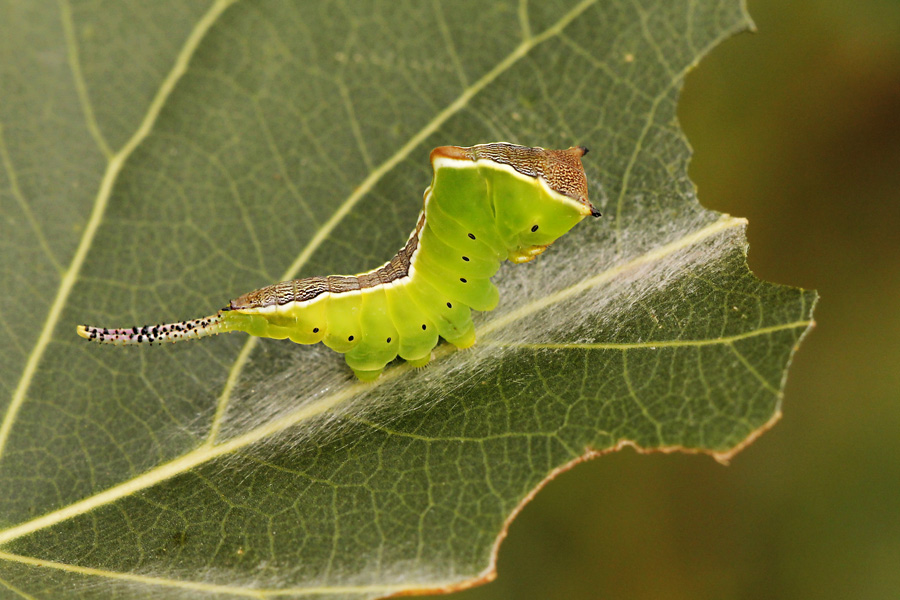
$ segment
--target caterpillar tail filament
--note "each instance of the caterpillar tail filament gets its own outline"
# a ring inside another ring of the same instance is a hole
[[[83,338],[103,344],[110,344],[120,346],[168,342],[173,343],[185,340],[198,339],[234,330],[234,326],[225,319],[221,310],[218,314],[201,318],[164,324],[139,326],[128,328],[104,328],[87,325],[77,325],[77,334]]]

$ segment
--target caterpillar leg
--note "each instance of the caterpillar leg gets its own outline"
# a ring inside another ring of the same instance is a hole
[[[432,353],[430,352],[422,358],[406,361],[413,367],[418,368],[426,366],[430,361],[432,357]]]
[[[466,332],[461,337],[453,339],[448,339],[447,341],[455,346],[459,349],[465,349],[473,346],[476,340],[476,335],[474,326],[470,324],[470,326]]]
[[[510,252],[507,259],[516,264],[520,264],[532,261],[549,247],[549,244],[545,245],[536,245]]]
[[[364,370],[352,369],[355,375],[359,380],[364,382],[373,381],[379,377],[385,369],[383,368],[379,369],[371,370]]]

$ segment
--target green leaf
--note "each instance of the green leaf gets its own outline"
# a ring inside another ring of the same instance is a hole
[[[685,171],[690,151],[675,119],[675,104],[684,74],[716,42],[750,25],[737,0],[606,2],[179,2],[60,3],[6,0],[0,3],[0,203],[0,282],[5,298],[0,329],[0,589],[4,598],[220,597],[369,598],[400,592],[462,586],[492,577],[497,545],[516,510],[553,474],[593,455],[628,445],[647,450],[706,452],[725,460],[777,419],[787,363],[810,322],[815,294],[758,281],[746,268],[744,221],[702,209]],[[533,264],[503,267],[496,280],[503,296],[496,311],[477,315],[478,345],[461,353],[440,345],[431,366],[417,371],[397,362],[374,384],[358,383],[335,352],[234,334],[192,344],[126,349],[90,345],[75,336],[76,323],[124,326],[203,316],[250,289],[295,276],[359,272],[383,263],[405,242],[430,178],[428,151],[439,144],[467,145],[498,140],[549,147],[584,144],[592,198],[605,218],[582,223]]]

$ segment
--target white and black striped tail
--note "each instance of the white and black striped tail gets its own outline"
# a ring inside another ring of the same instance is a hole
[[[177,342],[190,339],[197,339],[231,330],[225,326],[221,313],[206,317],[166,324],[152,325],[119,329],[112,329],[83,325],[76,326],[78,335],[88,340],[104,344],[123,345],[135,345],[147,343]]]

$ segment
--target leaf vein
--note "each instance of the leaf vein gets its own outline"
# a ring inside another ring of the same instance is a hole
[[[74,30],[71,7],[69,0],[59,0],[61,19],[65,36],[68,59],[77,93],[84,115],[88,131],[107,160],[111,161],[114,155],[105,138],[99,128],[81,68],[77,39]]]
[[[140,142],[147,137],[166,100],[185,71],[189,61],[205,34],[225,9],[236,0],[218,0],[199,22],[187,39],[173,66],[150,105],[144,119],[132,137],[119,152],[111,157],[99,187],[98,194],[80,242],[69,266],[62,278],[56,295],[42,327],[36,344],[29,356],[24,370],[0,426],[0,455],[1,459],[13,425],[25,399],[40,362],[50,342],[57,324],[101,223],[115,182],[125,162]]]
[[[2,122],[0,124],[0,159],[3,163],[9,182],[10,190],[19,207],[29,224],[39,244],[49,260],[61,276],[65,270],[50,248],[46,238],[22,192],[18,182],[18,177],[5,141]]]
[[[782,392],[771,385],[771,383],[763,377],[755,367],[744,357],[742,353],[736,349],[733,343],[729,343],[727,346],[738,359],[745,368],[768,390],[777,398],[781,398]]]
[[[295,587],[279,589],[265,588],[256,588],[207,583],[100,569],[51,561],[0,551],[0,560],[41,568],[77,574],[163,587],[182,589],[213,594],[227,594],[263,600],[267,598],[286,596],[295,596],[300,594],[324,596],[354,594],[387,594],[421,589],[425,586],[439,586],[452,585],[453,581],[441,582],[423,582],[411,584],[378,584],[364,585]]]
[[[812,320],[801,320],[789,323],[763,327],[738,334],[705,339],[685,340],[667,340],[629,343],[524,343],[496,343],[486,342],[492,345],[503,347],[538,349],[586,349],[615,350],[648,349],[683,347],[697,347],[713,345],[727,345],[736,341],[791,329],[806,328],[812,324]]]

